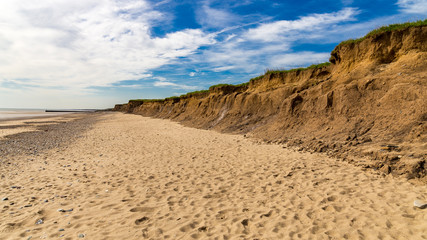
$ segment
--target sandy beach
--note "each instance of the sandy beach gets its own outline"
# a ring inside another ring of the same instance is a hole
[[[4,128],[0,141],[3,146],[23,150],[18,152],[4,150],[0,160],[0,239],[360,239],[427,239],[427,209],[414,208],[413,203],[416,199],[427,200],[427,186],[413,184],[402,178],[396,178],[377,171],[364,169],[324,155],[301,152],[278,145],[261,143],[243,136],[222,134],[217,132],[184,127],[175,122],[119,113],[99,113],[87,115],[77,115],[44,119],[44,128]],[[41,148],[37,151],[22,147],[32,144]],[[28,135],[7,136],[18,132]],[[28,140],[19,145],[23,138]],[[23,125],[16,122],[11,125]]]

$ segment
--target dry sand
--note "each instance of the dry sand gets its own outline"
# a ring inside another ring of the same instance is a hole
[[[187,128],[171,121],[146,118],[140,116],[112,113],[98,115],[99,121],[89,130],[82,132],[81,137],[69,144],[45,151],[29,159],[25,156],[11,156],[0,163],[0,198],[8,198],[0,203],[0,239],[71,239],[176,239],[427,239],[427,209],[413,208],[414,199],[427,199],[427,186],[410,184],[405,180],[382,175],[371,170],[363,170],[350,164],[318,154],[302,153],[276,145],[261,144],[242,136],[221,134],[217,132]]]

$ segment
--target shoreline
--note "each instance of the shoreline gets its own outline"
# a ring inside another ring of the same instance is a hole
[[[6,122],[20,120],[27,120],[45,118],[49,118],[66,115],[69,114],[73,114],[77,112],[56,112],[48,113],[44,112],[42,113],[37,113],[33,115],[22,113],[26,116],[20,116],[0,117],[0,124]],[[23,115],[21,114],[9,114],[12,115]]]
[[[43,151],[65,145],[74,140],[80,134],[90,128],[96,121],[95,114],[90,115],[90,113],[73,113],[71,114],[63,114],[50,116],[28,117],[15,119],[11,119],[4,121],[0,121],[0,153],[3,159],[7,159],[12,158],[16,155],[36,155]]]

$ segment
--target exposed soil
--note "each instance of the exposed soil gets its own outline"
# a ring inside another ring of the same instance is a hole
[[[268,74],[262,78],[250,81],[248,88],[218,87],[203,95],[171,100],[117,105],[113,110],[139,114],[144,116],[173,119],[189,126],[205,129],[213,129],[223,132],[243,134],[270,142],[296,146],[303,150],[321,152],[342,158],[367,168],[374,168],[388,174],[403,175],[410,179],[416,178],[422,182],[427,182],[426,162],[427,148],[427,26],[393,31],[369,37],[360,42],[340,45],[331,53],[330,66],[314,69],[284,73]]]

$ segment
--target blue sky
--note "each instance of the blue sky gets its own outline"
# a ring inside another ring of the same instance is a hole
[[[25,108],[105,108],[137,98],[162,98],[202,89],[218,83],[242,83],[263,73],[265,69],[278,68],[287,69],[306,66],[327,61],[330,53],[339,42],[351,38],[358,38],[375,28],[393,23],[418,20],[427,18],[427,0],[333,0],[311,1],[235,0],[221,1],[212,0],[198,1],[183,0],[179,1],[129,0],[2,0],[0,4],[0,107]]]

